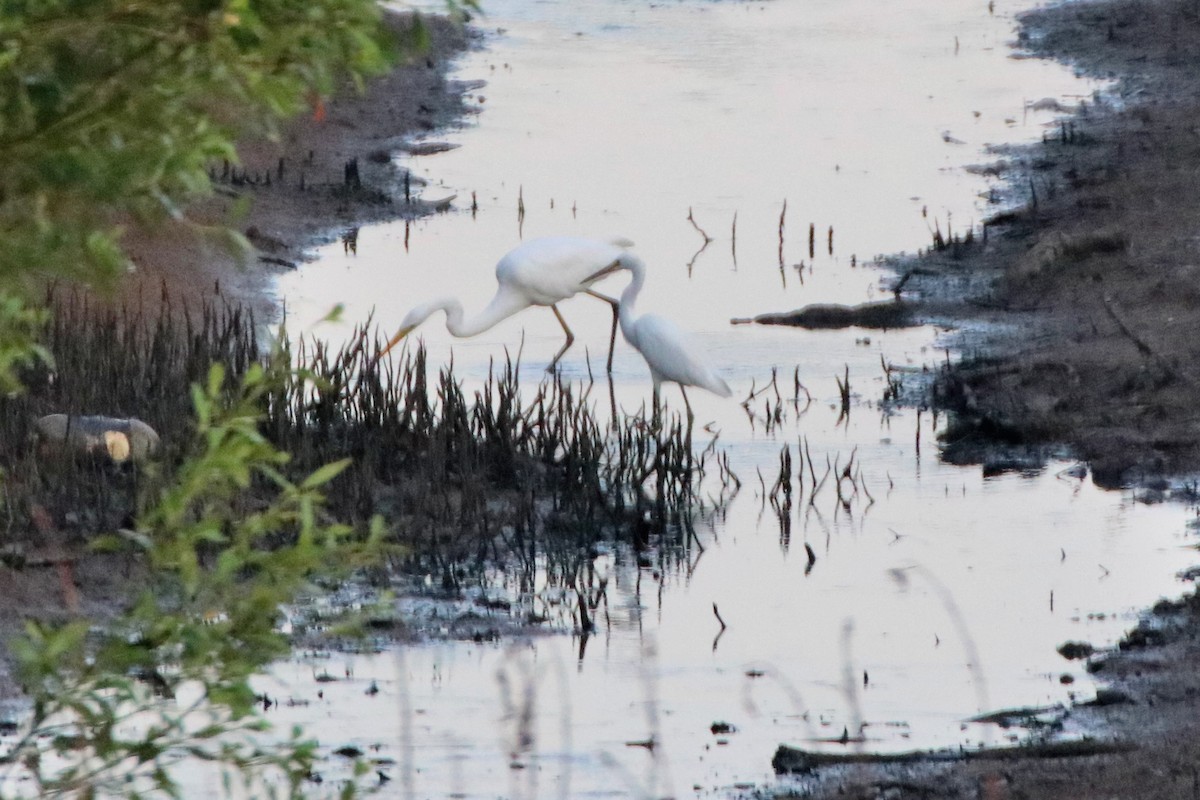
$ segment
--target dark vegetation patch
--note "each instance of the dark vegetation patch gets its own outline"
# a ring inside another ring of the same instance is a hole
[[[600,541],[616,542],[647,564],[690,546],[691,518],[700,502],[694,493],[712,449],[694,456],[687,432],[673,416],[657,431],[645,419],[607,413],[608,393],[591,384],[575,385],[547,379],[523,397],[515,363],[497,364],[479,389],[465,390],[451,367],[431,370],[421,349],[379,362],[377,337],[364,325],[341,350],[310,342],[282,345],[284,357],[304,367],[264,401],[259,429],[269,440],[292,455],[282,472],[298,481],[322,465],[349,457],[353,464],[328,485],[324,513],[364,531],[377,514],[383,518],[395,568],[435,576],[443,589],[457,591],[500,569],[520,594],[540,580],[576,591],[581,607],[586,601],[582,578]],[[165,314],[151,318],[135,307],[97,308],[74,292],[59,291],[49,299],[56,313],[45,344],[56,354],[57,367],[28,369],[25,394],[0,400],[0,466],[7,476],[0,511],[4,570],[20,570],[47,548],[78,555],[94,536],[136,526],[139,515],[168,481],[193,446],[195,427],[190,385],[206,380],[210,363],[223,364],[230,389],[252,364],[266,361],[253,315],[230,305],[177,314],[164,299]],[[106,455],[65,452],[37,442],[33,421],[50,412],[140,418],[156,429],[163,443],[157,457],[147,462],[116,463]],[[251,484],[234,502],[253,511],[272,487]]]

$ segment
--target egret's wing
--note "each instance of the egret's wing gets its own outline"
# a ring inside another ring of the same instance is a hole
[[[502,286],[509,286],[525,294],[533,304],[548,305],[564,300],[587,288],[591,284],[587,279],[619,258],[624,249],[616,243],[580,237],[545,237],[524,243],[508,253],[498,263],[496,271],[497,279]]]
[[[696,386],[725,397],[731,396],[731,389],[715,370],[707,354],[696,342],[670,319],[654,314],[645,314],[636,321],[636,346],[652,369],[664,380],[673,381],[685,386]]]

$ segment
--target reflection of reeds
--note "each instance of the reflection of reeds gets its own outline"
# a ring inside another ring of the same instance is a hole
[[[269,418],[274,437],[292,452],[300,471],[350,454],[355,462],[330,491],[330,510],[340,519],[361,524],[377,512],[387,519],[394,539],[408,548],[412,565],[438,577],[447,589],[480,579],[486,566],[502,565],[513,590],[524,596],[544,585],[574,588],[578,625],[584,631],[596,625],[594,613],[604,600],[604,585],[594,580],[590,569],[597,542],[616,540],[637,552],[668,542],[661,537],[675,530],[679,546],[688,545],[688,523],[706,456],[684,447],[685,431],[676,418],[659,432],[639,416],[598,416],[590,398],[592,385],[572,386],[557,378],[540,383],[529,401],[523,401],[516,363],[493,364],[485,382],[469,396],[448,366],[430,381],[423,350],[407,351],[396,361],[377,362],[378,345],[364,327],[337,353],[318,343],[298,346],[296,360],[310,369],[312,381],[303,386],[294,383]]]
[[[591,621],[585,602],[595,608],[604,591],[586,579],[594,545],[600,540],[622,542],[638,553],[671,542],[687,547],[698,485],[713,449],[693,454],[678,417],[657,428],[639,416],[596,414],[589,384],[575,386],[554,378],[537,386],[530,400],[523,399],[515,362],[494,365],[480,388],[467,393],[449,365],[432,374],[421,348],[379,363],[379,341],[363,326],[340,349],[315,341],[283,346],[301,370],[270,395],[261,426],[263,434],[292,454],[286,472],[299,477],[326,463],[351,456],[354,464],[328,487],[327,511],[338,519],[362,527],[377,513],[385,519],[393,541],[404,546],[411,564],[453,588],[478,579],[488,565],[501,564],[519,592],[549,582],[580,589],[580,616]],[[233,379],[260,358],[253,317],[233,307],[209,309],[196,316],[169,313],[150,321],[136,308],[100,312],[75,294],[61,293],[52,299],[56,315],[46,343],[57,359],[57,371],[35,370],[26,376],[27,394],[0,401],[0,465],[6,472],[5,514],[11,531],[29,530],[29,508],[46,507],[58,528],[73,528],[80,537],[111,530],[137,517],[137,491],[170,474],[191,436],[190,384],[203,378],[211,361],[222,362]],[[139,417],[159,430],[165,453],[153,469],[40,454],[28,445],[32,419],[53,412]],[[726,467],[719,468],[718,480],[731,481]],[[254,504],[252,488],[239,502]]]

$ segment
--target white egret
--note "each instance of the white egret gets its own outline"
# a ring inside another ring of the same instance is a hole
[[[627,259],[636,258],[627,250],[633,243],[620,237],[609,240],[562,236],[535,239],[521,244],[503,256],[497,264],[495,272],[499,287],[488,305],[471,319],[464,321],[462,304],[454,297],[443,297],[431,300],[410,310],[401,323],[399,330],[380,353],[380,358],[430,316],[440,310],[446,313],[446,328],[453,336],[461,338],[477,335],[529,306],[548,306],[554,313],[566,335],[566,341],[547,368],[550,373],[574,340],[574,335],[557,307],[557,303],[580,293],[585,293],[609,303],[614,311],[607,368],[611,373],[612,355],[618,321],[618,302],[592,290],[591,285],[602,277],[603,268],[622,264]]]
[[[732,390],[711,364],[707,355],[692,338],[670,319],[651,313],[635,316],[634,307],[645,280],[645,264],[636,256],[629,252],[625,258],[606,266],[592,275],[590,280],[598,280],[620,269],[630,270],[632,280],[619,298],[619,324],[624,337],[642,356],[649,367],[653,383],[653,399],[655,416],[659,408],[661,384],[666,381],[675,382],[679,385],[687,410],[689,429],[693,418],[686,391],[687,386],[698,386],[722,397],[731,397]]]

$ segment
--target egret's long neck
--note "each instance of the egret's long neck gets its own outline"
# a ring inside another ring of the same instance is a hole
[[[643,287],[645,279],[645,267],[642,261],[631,253],[624,253],[621,259],[627,266],[631,274],[631,281],[622,293],[619,304],[619,320],[623,335],[632,345],[636,336],[634,326],[635,318],[635,307],[639,294]]]
[[[502,287],[485,308],[468,320],[464,320],[464,313],[462,305],[457,299],[450,297],[433,300],[424,307],[428,311],[422,319],[439,310],[443,310],[446,315],[446,328],[454,336],[460,338],[471,337],[489,329],[503,320],[529,305],[527,301]]]

